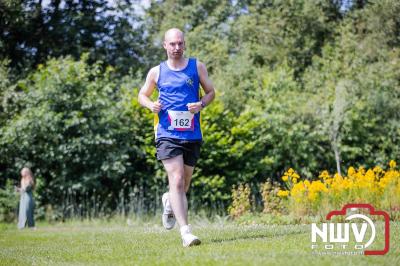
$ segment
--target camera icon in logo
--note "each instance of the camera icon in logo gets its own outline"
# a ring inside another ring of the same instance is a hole
[[[348,210],[361,209],[367,209],[369,216],[382,216],[385,224],[384,231],[384,248],[381,250],[364,250],[364,255],[382,255],[386,254],[389,250],[390,236],[390,220],[389,215],[385,211],[375,210],[373,206],[369,204],[355,203],[344,205],[342,209],[329,212],[326,218],[329,222],[334,216],[345,216],[346,222],[355,218],[359,218],[365,221],[365,226],[369,225],[371,228],[371,236],[369,240],[365,243],[364,248],[366,248],[372,244],[375,239],[376,233],[375,225],[368,215],[361,214],[352,214],[346,217]],[[353,223],[352,227],[356,240],[358,237],[361,241],[362,236],[363,238],[362,231],[365,235],[365,229],[361,228],[361,230],[354,230]]]

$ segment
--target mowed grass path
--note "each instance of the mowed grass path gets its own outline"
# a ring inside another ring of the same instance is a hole
[[[0,265],[7,265],[297,265],[400,265],[400,228],[399,223],[391,223],[391,250],[386,256],[313,255],[310,250],[310,225],[266,225],[240,226],[227,222],[221,224],[205,223],[196,225],[194,232],[202,239],[202,245],[183,249],[177,229],[166,231],[160,225],[152,224],[125,225],[121,223],[72,223],[61,225],[39,225],[37,230],[27,230],[19,231],[10,225],[0,225]]]

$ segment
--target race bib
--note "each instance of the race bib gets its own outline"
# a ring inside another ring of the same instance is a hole
[[[194,114],[188,111],[176,111],[168,110],[168,119],[170,123],[168,130],[187,131],[193,131],[194,129]]]

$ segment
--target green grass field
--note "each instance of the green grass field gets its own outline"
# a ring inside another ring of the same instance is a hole
[[[400,265],[400,242],[399,223],[391,223],[391,247],[389,253],[383,256],[343,255],[314,255],[310,249],[310,225],[257,225],[239,226],[232,222],[201,222],[195,223],[194,232],[202,239],[202,245],[189,248],[183,248],[178,234],[178,230],[166,231],[156,222],[127,224],[119,221],[109,222],[93,221],[95,222],[72,222],[57,225],[39,224],[37,230],[26,230],[18,231],[14,225],[0,225],[0,265],[7,265],[297,265]]]

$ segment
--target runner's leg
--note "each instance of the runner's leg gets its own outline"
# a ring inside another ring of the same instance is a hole
[[[169,182],[169,200],[175,216],[178,223],[181,227],[188,224],[187,213],[187,201],[185,189],[185,177],[183,157],[184,156],[180,155],[169,159],[161,160],[167,173]]]
[[[184,169],[185,183],[185,192],[187,193],[189,189],[192,176],[193,175],[194,167],[186,165],[184,165]]]

